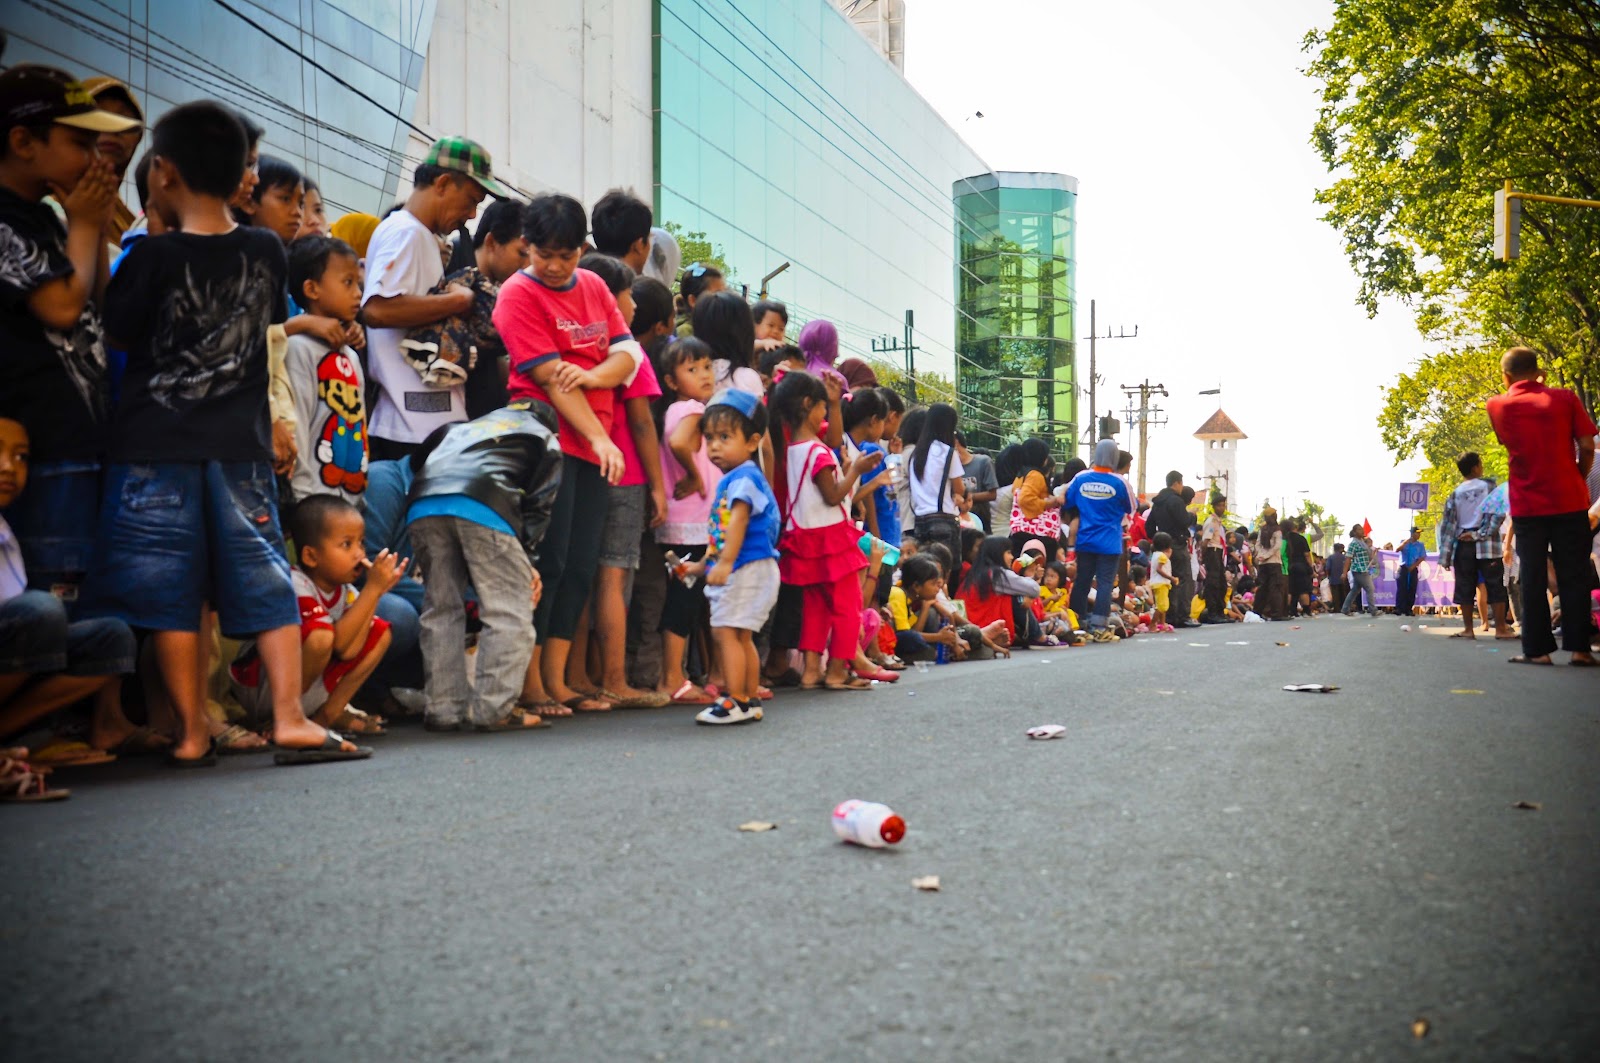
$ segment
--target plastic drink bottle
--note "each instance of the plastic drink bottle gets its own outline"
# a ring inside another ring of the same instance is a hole
[[[832,821],[835,834],[844,841],[868,847],[885,847],[898,843],[904,836],[906,828],[904,820],[885,805],[852,798],[840,804],[833,810]]]
[[[887,454],[885,460],[890,476],[891,485],[898,485],[903,475],[903,454]]]
[[[864,531],[858,541],[858,545],[864,555],[870,559],[874,541],[881,543],[885,549],[882,565],[892,568],[898,565],[901,553],[900,549],[875,538],[870,532]]]
[[[680,558],[671,551],[666,551],[664,555],[665,559],[665,565],[669,578],[677,579],[692,589],[698,582],[698,577],[688,573],[689,562]]]

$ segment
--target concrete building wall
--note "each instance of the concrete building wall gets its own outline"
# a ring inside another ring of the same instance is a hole
[[[461,134],[480,141],[490,153],[497,176],[524,192],[563,191],[591,206],[609,187],[630,187],[648,201],[653,180],[652,51],[652,0],[438,0],[413,121],[434,136]],[[414,131],[406,154],[420,156],[428,145]]]

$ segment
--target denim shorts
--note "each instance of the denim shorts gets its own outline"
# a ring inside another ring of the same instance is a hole
[[[31,588],[52,593],[65,604],[69,617],[76,618],[81,589],[93,554],[101,494],[101,465],[94,461],[36,462],[29,470],[27,490],[4,512],[20,544]]]
[[[598,564],[603,567],[633,570],[639,566],[641,535],[645,525],[645,510],[648,503],[648,485],[613,486],[608,489],[609,499]]]
[[[159,631],[197,632],[202,606],[208,601],[218,612],[222,634],[240,639],[300,622],[277,511],[275,482],[268,462],[211,462],[108,465],[96,551],[87,587],[89,615],[116,617],[133,626]]]
[[[0,674],[42,675],[60,673],[76,676],[95,676],[128,674],[134,671],[135,644],[133,635],[125,623],[109,618],[69,622],[65,604],[51,594],[31,589],[0,604]]]

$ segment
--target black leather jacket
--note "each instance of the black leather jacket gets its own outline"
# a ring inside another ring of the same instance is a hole
[[[1151,510],[1146,519],[1146,532],[1151,535],[1157,532],[1165,532],[1171,536],[1175,546],[1181,546],[1189,542],[1192,519],[1186,507],[1181,494],[1169,487],[1158,492],[1152,501]]]
[[[549,525],[554,501],[560,483],[562,459],[556,436],[531,412],[508,408],[451,427],[436,448],[428,455],[409,492],[408,504],[430,496],[463,495],[490,507],[513,528],[530,559],[536,559],[538,547]]]

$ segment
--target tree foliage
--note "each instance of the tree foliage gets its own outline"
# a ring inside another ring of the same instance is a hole
[[[686,267],[696,262],[711,266],[721,271],[731,287],[734,282],[736,270],[726,261],[724,248],[711,240],[706,232],[700,231],[686,232],[682,224],[671,221],[664,221],[661,226],[674,237],[680,249],[682,264]]]

